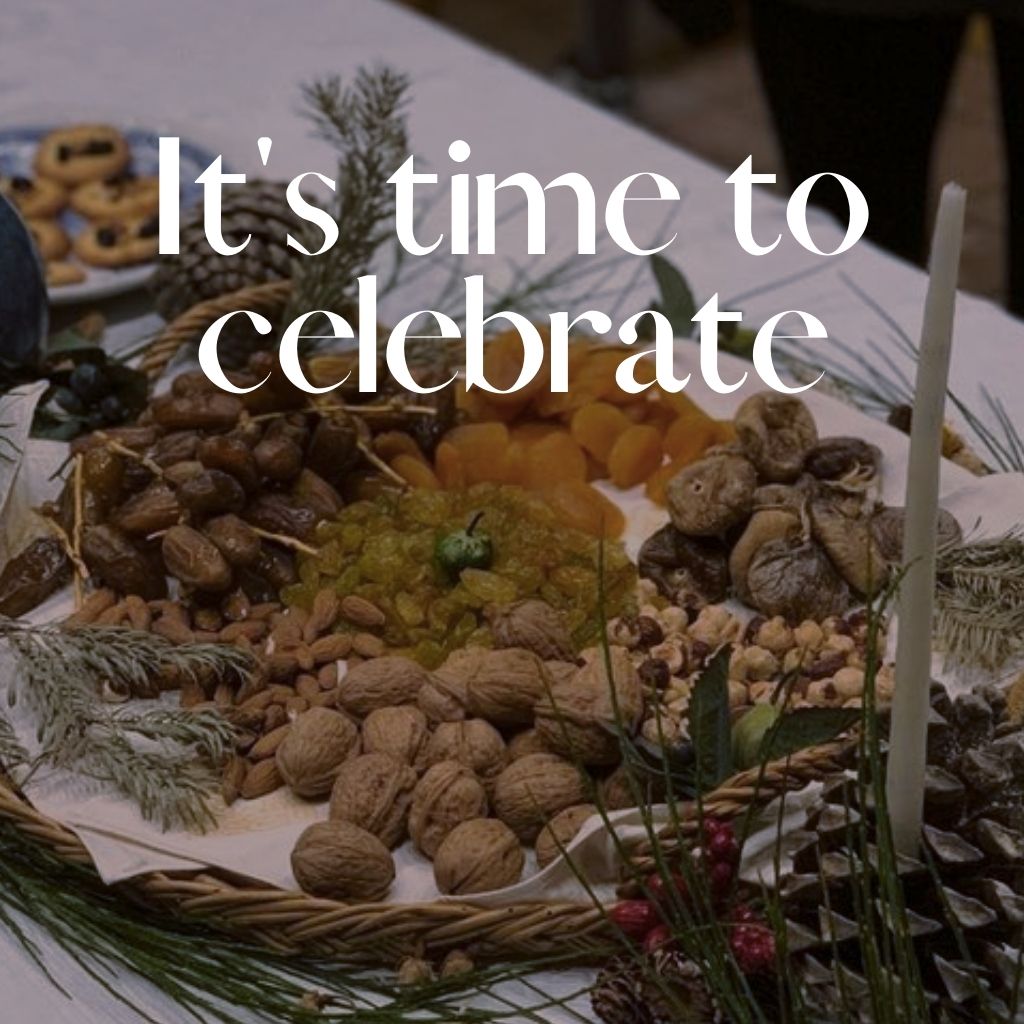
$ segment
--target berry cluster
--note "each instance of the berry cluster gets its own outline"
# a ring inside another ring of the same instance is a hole
[[[704,873],[709,893],[728,930],[730,948],[742,972],[749,975],[769,972],[775,965],[775,938],[765,919],[745,904],[729,905],[740,857],[740,846],[731,823],[714,818],[704,820],[701,842],[694,851],[694,862]],[[690,896],[686,880],[678,873],[667,878],[658,874],[648,877],[644,887],[646,897],[619,901],[609,912],[610,919],[627,938],[640,945],[646,955],[672,946],[674,941],[670,920],[675,906],[689,903]]]
[[[80,362],[69,374],[66,386],[58,387],[54,396],[57,405],[70,415],[82,416],[88,429],[96,429],[122,422],[128,411],[121,399],[115,392],[114,385],[105,366],[94,362]]]

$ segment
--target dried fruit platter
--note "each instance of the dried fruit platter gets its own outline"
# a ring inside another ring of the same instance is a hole
[[[68,486],[47,511],[90,574],[76,604],[51,536],[37,540],[32,616],[40,621],[68,615],[80,628],[132,628],[172,645],[229,644],[254,660],[257,670],[232,678],[155,674],[148,697],[228,718],[237,731],[211,831],[166,830],[99,787],[34,779],[25,797],[3,788],[0,812],[69,859],[95,861],[107,881],[130,880],[145,897],[187,913],[200,913],[277,945],[385,961],[407,951],[472,947],[485,955],[526,955],[572,944],[582,953],[600,948],[607,924],[559,855],[606,845],[594,808],[624,809],[616,726],[651,742],[682,743],[693,678],[724,643],[734,644],[729,693],[737,715],[761,704],[782,675],[798,669],[807,681],[793,703],[856,704],[862,668],[856,597],[874,588],[852,543],[842,548],[832,508],[811,508],[822,522],[813,542],[795,539],[791,495],[776,492],[772,512],[754,510],[757,488],[791,489],[813,448],[820,481],[838,478],[849,492],[867,481],[890,506],[900,503],[906,456],[902,435],[814,393],[785,422],[797,421],[798,472],[786,466],[765,401],[703,394],[662,411],[615,406],[601,390],[545,415],[533,409],[472,406],[411,413],[398,398],[333,416],[301,406],[273,384],[246,405],[210,390],[200,374],[177,376],[140,424],[76,441]],[[730,817],[758,799],[837,770],[842,743],[806,750],[764,772],[742,772],[705,797],[705,812]],[[950,512],[964,523],[990,511],[970,475],[950,464],[943,480]],[[797,587],[787,591],[760,550],[771,544],[799,547]],[[737,471],[731,423],[763,447]],[[607,613],[608,662],[597,649],[601,608]],[[25,598],[5,570],[0,599]],[[859,445],[819,443],[818,433],[860,439]],[[743,587],[759,618],[727,596]],[[675,532],[665,553],[665,508]],[[636,586],[632,561],[638,558],[645,581]]]

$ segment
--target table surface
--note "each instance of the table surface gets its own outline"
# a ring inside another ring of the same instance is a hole
[[[300,84],[319,74],[351,74],[359,65],[386,62],[412,77],[410,124],[414,151],[443,177],[453,171],[446,149],[454,138],[470,141],[474,155],[460,169],[471,173],[529,171],[545,181],[569,170],[583,171],[603,198],[620,179],[639,171],[657,171],[675,182],[684,198],[666,217],[663,204],[642,204],[637,239],[678,236],[666,254],[686,273],[700,302],[718,291],[723,308],[739,308],[755,324],[784,309],[804,309],[821,317],[831,336],[857,348],[875,339],[892,359],[892,374],[911,365],[894,341],[893,322],[914,337],[919,327],[926,276],[863,242],[837,258],[810,255],[787,236],[784,203],[765,192],[755,198],[755,230],[763,241],[782,233],[785,239],[772,254],[756,258],[742,252],[733,233],[730,170],[717,169],[405,10],[379,0],[221,0],[213,5],[202,0],[133,0],[6,0],[0,37],[0,122],[9,125],[97,118],[186,136],[223,155],[234,169],[281,179],[308,170],[332,171],[331,153],[298,115]],[[137,1020],[43,938],[41,944],[71,999],[46,982],[6,931],[0,929],[0,1020],[7,1024],[41,1021],[80,1024],[117,1024]],[[1002,400],[1014,422],[1024,422],[1024,327],[987,301],[963,296],[958,307],[951,385],[970,405],[978,405],[982,386]],[[596,307],[625,316],[644,308],[655,292],[644,261],[635,258],[616,264],[613,286],[589,297]],[[548,217],[549,262],[535,258],[531,271],[561,260],[575,249],[574,209],[555,202]],[[169,1024],[182,1018],[139,978],[119,977],[120,990]],[[111,307],[121,322],[114,339],[138,335],[141,306],[137,298]],[[514,217],[500,229],[499,251],[524,250],[524,233]],[[819,216],[811,225],[821,248],[831,248],[842,232]],[[494,257],[480,266],[496,280],[512,272],[509,261]],[[274,139],[269,167],[261,169],[255,141],[263,135]],[[425,298],[413,294],[399,315],[421,307]],[[596,261],[615,252],[606,237]],[[864,294],[889,315],[891,324],[865,301]],[[445,216],[443,203],[434,208],[436,220]]]

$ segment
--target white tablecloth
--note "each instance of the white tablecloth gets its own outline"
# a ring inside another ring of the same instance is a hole
[[[0,21],[0,126],[91,118],[140,125],[190,138],[223,155],[232,168],[281,179],[306,170],[332,171],[331,152],[297,115],[299,84],[318,74],[351,74],[359,65],[383,61],[411,75],[413,88],[410,115],[414,150],[443,177],[454,169],[503,175],[526,169],[544,181],[572,169],[587,174],[600,198],[631,172],[657,171],[674,180],[684,197],[665,225],[663,204],[648,204],[637,238],[679,236],[667,254],[686,272],[700,301],[719,291],[725,309],[731,298],[751,294],[738,305],[753,324],[783,309],[804,309],[821,317],[832,336],[858,346],[871,337],[887,345],[897,366],[907,366],[891,342],[891,331],[849,285],[852,280],[914,336],[919,323],[925,276],[863,243],[834,260],[812,256],[787,238],[783,204],[765,193],[755,201],[755,223],[762,242],[782,232],[786,240],[768,257],[744,255],[733,235],[730,169],[717,169],[575,98],[400,8],[378,0],[174,0],[5,0]],[[73,998],[67,999],[39,975],[11,937],[0,928],[0,1019],[5,1023],[115,1024],[136,1019],[42,939],[41,944]],[[1016,422],[1024,422],[1024,328],[988,302],[964,296],[959,306],[952,374],[953,386],[969,402],[976,402],[982,383],[1003,400]],[[639,262],[625,263],[615,277],[622,293],[592,303],[622,317],[645,307],[655,289]],[[556,262],[575,248],[573,208],[555,203],[549,219],[549,251]],[[182,1018],[135,977],[120,980],[122,990],[170,1023]],[[522,224],[500,228],[499,251],[525,262]],[[452,168],[446,147],[456,137],[470,142],[474,156],[462,167]],[[840,232],[819,218],[811,229],[824,249]],[[264,134],[274,140],[269,168],[261,169],[255,141]],[[412,294],[397,314],[410,312],[434,296]],[[500,257],[482,269],[496,278],[509,269]],[[606,238],[598,254],[615,252]]]

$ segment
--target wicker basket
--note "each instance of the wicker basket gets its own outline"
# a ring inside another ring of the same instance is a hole
[[[201,920],[210,926],[287,953],[301,953],[388,966],[409,952],[436,957],[458,947],[482,959],[528,958],[553,953],[578,953],[581,960],[605,956],[612,936],[604,911],[593,905],[573,903],[526,903],[487,908],[468,901],[448,900],[405,905],[391,903],[347,904],[263,885],[227,872],[214,870],[191,874],[152,873],[121,884],[121,888],[159,912]],[[848,740],[812,748],[761,769],[739,773],[703,799],[701,814],[735,818],[751,806],[841,771],[851,746]],[[197,305],[173,321],[147,347],[141,367],[152,380],[160,376],[183,345],[192,343],[208,326],[226,313],[246,308],[272,317],[281,313],[292,291],[289,280],[249,287]],[[0,774],[0,816],[64,861],[91,867],[89,852],[71,830],[40,813]],[[694,804],[677,808],[683,830],[697,831],[699,814]],[[636,848],[636,866],[643,868],[649,849]]]
[[[405,905],[389,903],[347,904],[263,885],[218,870],[193,874],[152,873],[124,883],[120,886],[156,911],[199,920],[210,926],[287,953],[303,953],[389,967],[409,952],[436,958],[457,947],[481,959],[524,959],[552,953],[578,953],[581,961],[606,956],[611,934],[604,912],[596,906],[576,903],[525,903],[486,908],[467,901],[447,900]],[[783,762],[738,774],[705,798],[701,813],[728,819],[744,813],[754,800],[759,803],[841,771],[851,744],[839,742],[805,750]],[[90,855],[77,836],[64,826],[40,813],[14,789],[10,782],[0,777],[0,816],[61,859],[79,865],[91,865]],[[696,806],[684,805],[678,808],[684,831],[697,829]],[[644,850],[637,849],[638,865],[643,866]]]

